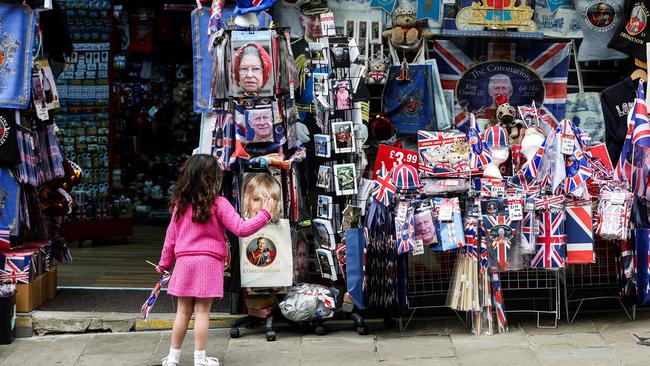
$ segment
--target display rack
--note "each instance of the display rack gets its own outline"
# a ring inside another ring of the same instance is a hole
[[[500,272],[500,277],[502,289],[506,298],[506,313],[532,313],[537,316],[537,328],[556,328],[561,315],[561,270],[546,270],[526,269],[524,270]],[[553,315],[553,325],[548,325],[542,324],[544,314],[549,315]],[[517,306],[519,302],[523,303],[521,308]]]
[[[597,240],[595,243],[595,248],[596,262],[592,264],[580,265],[573,265],[566,269],[562,274],[562,281],[564,284],[564,305],[567,316],[567,323],[572,324],[580,312],[584,303],[589,301],[600,300],[611,300],[617,302],[630,320],[635,320],[636,314],[636,306],[632,305],[630,308],[624,303],[619,294],[619,280],[617,276],[616,265],[616,245],[613,241]],[[574,303],[577,303],[577,307],[571,312],[569,306]]]

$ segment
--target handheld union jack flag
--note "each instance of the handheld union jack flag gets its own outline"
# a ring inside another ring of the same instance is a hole
[[[477,232],[478,220],[473,217],[467,217],[465,223],[465,227],[464,231],[465,235],[466,256],[475,260],[479,259],[478,258],[478,241]]]
[[[581,141],[576,133],[572,122],[566,119],[561,121],[556,130],[557,138],[555,143],[562,144],[566,140],[573,140],[573,145],[572,154],[568,155],[562,154],[565,160],[564,163],[565,175],[566,177],[563,182],[563,189],[565,194],[573,194],[577,196],[581,196],[587,192],[586,187],[586,181],[591,175],[591,170],[583,151]]]
[[[398,255],[414,250],[415,246],[415,225],[413,209],[409,208],[406,215],[406,219],[402,222],[395,217],[396,239],[397,251]]]
[[[397,187],[393,184],[391,178],[383,163],[381,168],[374,183],[374,187],[372,193],[372,197],[374,198],[385,206],[389,206],[393,199],[394,195],[397,191]]]
[[[522,120],[527,124],[527,128],[533,125],[538,125],[540,116],[536,107],[534,99],[530,106],[523,105],[517,107]]]
[[[534,210],[524,210],[521,231],[521,247],[523,253],[535,253],[535,234],[534,236],[535,215]]]
[[[615,172],[615,179],[631,184],[633,190],[636,195],[648,198],[650,197],[650,190],[646,193],[648,170],[644,169],[645,161],[645,156],[644,149],[650,147],[650,126],[648,123],[648,113],[645,98],[644,84],[640,80],[637,90],[637,94],[632,112],[631,123],[628,128],[625,142]]]
[[[10,230],[8,229],[0,229],[0,248],[6,249],[10,249],[11,245],[10,238]]]
[[[565,223],[565,211],[561,210],[555,212],[555,210],[542,211],[539,217],[538,223],[539,233],[536,237],[536,245],[537,251],[531,262],[531,267],[549,269],[564,268],[566,265],[566,246]]]
[[[164,271],[164,272],[160,279],[155,286],[152,291],[149,297],[146,301],[141,308],[141,313],[145,321],[148,317],[149,313],[153,307],[164,284],[165,284],[171,279],[171,275],[168,271]]]
[[[493,269],[491,272],[491,277],[492,293],[493,305],[495,306],[497,314],[498,329],[501,334],[507,332],[508,326],[505,307],[505,303],[500,283],[499,272]]]
[[[492,161],[492,154],[487,144],[481,139],[478,125],[475,118],[474,114],[470,114],[470,126],[467,133],[467,137],[470,147],[469,159],[470,169],[475,169],[480,168],[488,164]]]

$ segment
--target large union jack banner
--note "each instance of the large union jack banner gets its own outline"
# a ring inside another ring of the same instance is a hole
[[[531,262],[531,267],[536,268],[552,269],[563,268],[566,266],[566,250],[565,217],[566,215],[564,210],[546,210],[541,212],[538,218],[538,228],[539,232],[536,238],[536,247],[537,251]]]
[[[567,83],[570,49],[570,43],[508,41],[462,40],[433,40],[433,55],[438,65],[442,86],[446,98],[453,98],[455,102],[453,116],[456,126],[462,131],[466,131],[469,124],[469,113],[475,113],[478,118],[493,118],[496,108],[496,96],[501,95],[512,105],[529,105],[534,101],[541,113],[550,112],[557,121],[564,119],[567,90]]]
[[[594,249],[593,228],[593,220],[591,200],[568,202],[566,206],[567,259],[569,264],[586,263],[595,263]]]

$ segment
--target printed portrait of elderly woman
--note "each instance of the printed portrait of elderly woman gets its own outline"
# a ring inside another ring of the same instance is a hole
[[[239,48],[234,57],[234,78],[236,83],[243,91],[245,95],[255,95],[261,92],[264,87],[267,83],[271,75],[272,66],[270,57],[267,51],[258,43],[249,43]]]

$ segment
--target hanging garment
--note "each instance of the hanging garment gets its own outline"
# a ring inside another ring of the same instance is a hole
[[[616,29],[615,33],[609,41],[608,47],[645,62],[646,60],[646,42],[648,42],[650,33],[646,30],[650,16],[650,2],[642,0],[626,0],[625,3],[622,20]]]
[[[578,61],[606,60],[625,59],[627,55],[618,51],[608,48],[607,44],[617,32],[617,28],[625,23],[623,7],[625,0],[575,0],[575,7],[578,14],[578,21],[583,32],[583,40],[578,53]]]
[[[583,34],[577,19],[577,14],[572,0],[560,0],[559,8],[554,11],[550,9],[546,0],[535,0],[535,6],[534,19],[538,27],[538,31],[542,32],[546,36],[550,37],[569,38],[583,38]]]

